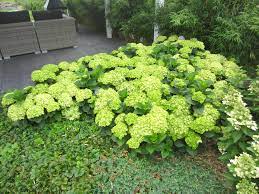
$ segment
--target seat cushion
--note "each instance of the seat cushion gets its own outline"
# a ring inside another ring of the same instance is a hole
[[[13,23],[26,22],[30,21],[30,19],[29,12],[25,10],[23,11],[7,12],[0,12],[0,24],[6,24]]]
[[[61,2],[63,1],[57,0],[51,0],[50,2],[49,0],[47,7],[46,6],[47,10],[54,10],[63,9],[67,9],[66,6]]]
[[[35,21],[43,20],[58,19],[62,18],[62,11],[60,10],[54,10],[52,11],[36,11],[32,12],[32,14],[34,18]]]

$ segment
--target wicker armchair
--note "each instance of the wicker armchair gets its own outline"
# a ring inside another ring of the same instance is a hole
[[[57,19],[35,20],[34,25],[38,39],[41,51],[44,53],[48,51],[49,50],[71,47],[75,47],[77,43],[77,37],[75,25],[75,19],[71,17],[62,15],[62,18]]]
[[[33,25],[33,23],[29,21],[24,21],[20,22],[18,18],[17,23],[16,23],[14,19],[9,17],[6,21],[9,19],[12,20],[11,23],[3,23],[3,21],[0,25],[0,48],[3,58],[6,59],[10,58],[12,56],[30,53],[39,53],[40,51],[37,39]],[[17,13],[13,12],[15,13],[8,13],[9,15],[13,14],[15,15]],[[19,13],[15,16],[19,18]]]
[[[1,53],[1,49],[0,51],[0,61],[3,60],[3,57]]]

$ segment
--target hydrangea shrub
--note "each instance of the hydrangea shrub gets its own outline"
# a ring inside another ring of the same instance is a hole
[[[8,107],[7,115],[14,121],[37,118],[49,113],[58,111],[66,118],[71,120],[80,118],[80,111],[79,104],[88,100],[92,106],[96,123],[101,127],[109,127],[115,137],[120,140],[124,139],[129,147],[135,149],[139,148],[141,144],[149,143],[154,144],[159,143],[169,137],[175,142],[182,139],[189,148],[196,149],[202,141],[202,135],[208,132],[223,133],[222,143],[218,144],[223,152],[229,147],[223,143],[229,139],[226,128],[232,131],[240,131],[244,128],[255,132],[257,128],[248,109],[242,99],[241,93],[236,88],[246,77],[243,71],[233,62],[220,55],[212,54],[204,49],[204,44],[195,39],[187,40],[182,40],[175,36],[169,38],[161,37],[151,46],[133,43],[114,51],[110,54],[101,53],[96,55],[83,57],[76,62],[62,62],[57,65],[52,64],[46,65],[40,70],[32,72],[32,79],[37,85],[26,89],[26,96],[24,100],[17,101],[12,97],[12,93],[6,94],[2,101],[3,106]]]

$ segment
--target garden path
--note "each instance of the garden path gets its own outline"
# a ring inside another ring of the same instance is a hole
[[[21,88],[26,86],[32,84],[30,76],[32,71],[38,69],[45,64],[56,64],[64,60],[68,61],[72,61],[84,56],[102,52],[110,52],[115,49],[122,45],[124,42],[120,40],[116,39],[107,39],[103,33],[98,33],[83,27],[79,27],[78,38],[78,48],[69,48],[51,51],[45,54],[38,54],[40,55],[30,54],[12,57],[8,60],[0,60],[0,91],[4,91],[8,89]]]

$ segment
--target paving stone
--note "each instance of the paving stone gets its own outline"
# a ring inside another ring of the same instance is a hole
[[[83,56],[90,55],[102,52],[110,52],[115,49],[124,44],[124,42],[115,38],[116,39],[107,39],[103,33],[98,33],[85,28],[80,27],[78,35],[78,48],[69,48],[50,51],[48,53],[35,55],[36,54],[29,54],[18,56],[12,57],[8,60],[4,60],[0,61],[0,91],[5,91],[9,89],[18,88],[22,88],[28,85],[32,84],[30,75],[32,71],[41,68],[45,64],[56,64],[62,61],[72,61],[78,59]]]

